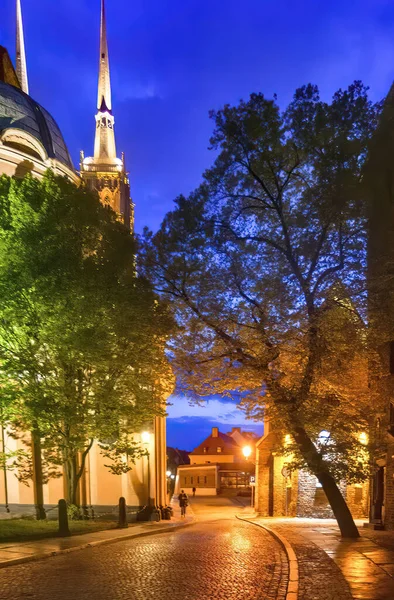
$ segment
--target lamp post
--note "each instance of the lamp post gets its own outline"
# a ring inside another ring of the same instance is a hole
[[[252,453],[252,449],[251,446],[245,446],[242,448],[242,452],[246,460],[249,461],[249,459]],[[249,486],[251,487],[251,508],[255,507],[254,506],[254,484]]]

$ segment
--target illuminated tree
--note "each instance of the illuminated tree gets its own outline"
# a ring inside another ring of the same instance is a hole
[[[218,153],[213,166],[204,175],[204,183],[188,197],[177,198],[175,210],[166,216],[157,234],[146,233],[143,243],[145,269],[159,292],[171,299],[182,333],[173,340],[172,351],[181,385],[198,394],[243,392],[242,404],[250,415],[261,419],[268,414],[275,427],[291,433],[300,462],[316,475],[328,498],[344,536],[359,535],[337,484],[341,477],[363,478],[357,459],[347,466],[346,457],[363,452],[357,435],[368,424],[366,408],[367,358],[365,352],[365,267],[366,229],[360,184],[361,172],[369,139],[377,123],[381,105],[372,105],[362,84],[357,81],[346,90],[337,92],[330,104],[321,101],[317,88],[311,85],[298,89],[289,107],[282,113],[275,100],[268,100],[261,94],[252,94],[249,101],[211,113],[215,126],[210,146]],[[345,386],[350,364],[361,365],[362,376],[359,383]],[[330,450],[317,444],[320,430],[330,430]],[[345,323],[349,337],[340,334]]]
[[[3,420],[16,431],[31,430],[36,441],[41,446],[45,464],[64,466],[69,502],[77,504],[77,486],[84,469],[86,458],[94,440],[102,441],[105,455],[111,459],[110,468],[115,472],[129,468],[119,456],[126,451],[131,462],[145,451],[129,435],[139,430],[156,415],[163,413],[162,402],[171,384],[171,376],[164,352],[164,339],[172,329],[172,321],[164,304],[158,301],[149,284],[135,273],[135,243],[132,235],[117,219],[114,212],[101,204],[96,196],[48,172],[42,181],[27,177],[20,181],[3,176],[0,180],[0,357]]]

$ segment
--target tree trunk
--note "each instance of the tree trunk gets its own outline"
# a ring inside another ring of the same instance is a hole
[[[351,538],[355,538],[359,537],[359,532],[345,500],[334,478],[327,472],[317,473],[316,475],[326,495],[334,514],[341,532],[342,537]]]
[[[43,484],[42,458],[41,449],[41,441],[39,433],[35,430],[32,433],[32,448],[33,470],[33,479],[34,497],[36,516],[37,521],[46,519],[46,513],[44,507]]]
[[[359,538],[359,533],[347,504],[334,478],[330,473],[321,456],[310,438],[303,427],[294,423],[294,414],[293,417],[293,425],[291,433],[298,446],[301,453],[309,468],[317,478],[321,484],[338,524],[342,537],[353,538]]]
[[[70,504],[77,506],[79,506],[77,490],[78,490],[78,482],[76,458],[75,456],[71,456],[66,460],[65,465],[66,483],[67,495],[67,499]]]

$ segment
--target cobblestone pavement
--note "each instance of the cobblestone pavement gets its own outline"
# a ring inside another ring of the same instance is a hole
[[[361,537],[356,540],[342,539],[335,521],[326,519],[275,519],[259,519],[259,521],[285,536],[292,545],[298,558],[300,580],[299,600],[394,600],[394,532],[377,532],[359,527]]]
[[[0,600],[150,600],[285,600],[287,581],[287,559],[281,547],[266,531],[247,523],[226,517],[218,520],[202,522],[179,531],[121,542],[54,557],[41,561],[8,567],[0,571]]]

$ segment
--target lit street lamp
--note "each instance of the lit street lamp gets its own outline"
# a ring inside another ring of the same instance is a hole
[[[246,446],[242,448],[242,451],[245,458],[247,459],[251,456],[252,452],[252,448],[250,446]]]
[[[246,460],[250,460],[249,459],[252,453],[252,449],[251,446],[245,446],[242,448],[242,452]],[[251,506],[253,509],[254,505],[254,489],[255,483],[250,480],[251,494]]]

